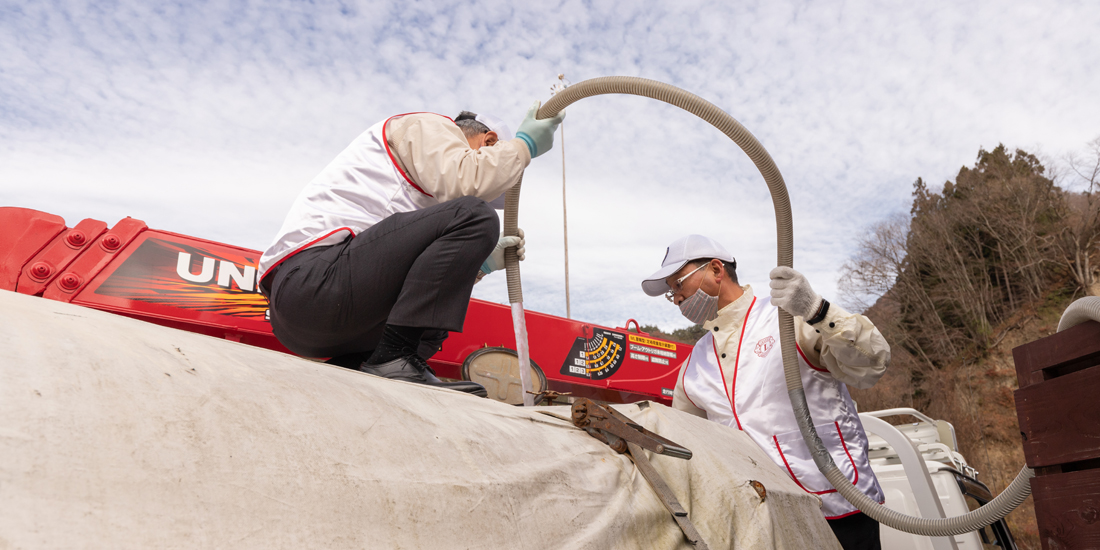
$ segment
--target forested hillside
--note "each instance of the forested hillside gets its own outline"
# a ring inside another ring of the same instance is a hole
[[[1017,386],[1011,349],[1054,333],[1063,310],[1077,297],[1100,294],[1097,246],[1100,242],[1100,141],[1098,137],[1077,153],[1043,161],[1031,153],[999,146],[991,151],[980,150],[973,167],[962,167],[956,178],[937,189],[919,178],[914,182],[911,212],[874,223],[859,241],[856,254],[842,266],[840,301],[874,321],[891,345],[892,359],[885,375],[871,390],[850,390],[861,411],[909,406],[955,426],[962,453],[996,495],[1004,489],[1024,464],[1013,394]],[[1008,518],[1020,548],[1040,549],[1031,498]],[[704,334],[700,326],[664,333],[651,325],[642,330],[691,344]]]
[[[1074,298],[1097,293],[1096,247],[1100,232],[1100,142],[1097,138],[1085,152],[1045,163],[1022,149],[1011,153],[1003,146],[980,152],[973,168],[962,168],[955,179],[936,191],[919,178],[914,184],[911,214],[879,222],[860,241],[857,253],[844,267],[840,286],[852,303],[865,296],[882,296],[864,313],[875,322],[892,346],[892,360],[886,375],[873,389],[851,391],[862,411],[907,406],[954,423],[962,452],[996,494],[1005,488],[1024,463],[1013,395],[1017,387],[1011,348],[1054,333],[1061,313]],[[1030,499],[1008,519],[1021,548],[1040,548]]]

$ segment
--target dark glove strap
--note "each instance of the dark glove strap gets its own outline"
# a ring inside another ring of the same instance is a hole
[[[823,298],[822,300],[822,304],[817,314],[812,318],[806,321],[808,324],[813,325],[818,323],[824,320],[826,316],[829,309],[829,302]]]

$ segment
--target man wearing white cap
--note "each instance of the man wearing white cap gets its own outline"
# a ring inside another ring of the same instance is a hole
[[[516,183],[530,160],[552,148],[553,134],[564,115],[536,121],[537,102],[521,123],[515,139],[501,119],[464,111],[455,119],[431,113],[400,114],[373,125],[342,152],[298,195],[278,234],[259,262],[261,289],[269,298],[271,323],[276,336],[289,350],[307,357],[330,358],[330,362],[384,377],[485,395],[484,387],[472,382],[442,382],[425,363],[451,331],[461,331],[473,286],[483,275],[502,268],[504,248],[515,247],[523,258],[523,237],[498,237],[499,221],[490,202],[503,208],[503,194]]]
[[[850,314],[815,293],[803,275],[788,267],[777,267],[771,271],[771,296],[756,296],[751,286],[738,284],[735,259],[722,245],[702,235],[690,235],[669,245],[660,269],[641,283],[648,296],[665,295],[692,322],[703,325],[707,332],[696,344],[688,361],[681,366],[673,400],[673,407],[746,432],[803,490],[819,496],[827,520],[844,549],[880,548],[877,523],[847,502],[818,470],[798,428],[786,388],[777,318],[779,307],[794,316],[798,359],[809,408],[817,431],[837,466],[858,489],[881,504],[885,497],[869,465],[867,437],[846,386],[869,388],[881,377],[889,361],[890,347],[867,317]]]

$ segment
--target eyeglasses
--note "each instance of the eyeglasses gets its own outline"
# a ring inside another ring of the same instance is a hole
[[[682,290],[682,282],[692,275],[696,272],[706,267],[710,262],[701,265],[687,274],[675,281],[674,286],[670,284],[670,290],[665,293],[666,299],[670,302],[675,303],[674,298],[675,294]]]

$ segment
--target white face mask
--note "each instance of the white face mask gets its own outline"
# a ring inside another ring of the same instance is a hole
[[[684,317],[696,324],[702,324],[717,317],[719,298],[718,296],[711,296],[704,292],[700,287],[693,295],[685,299],[679,306],[681,312]],[[721,283],[718,290],[720,294]]]

